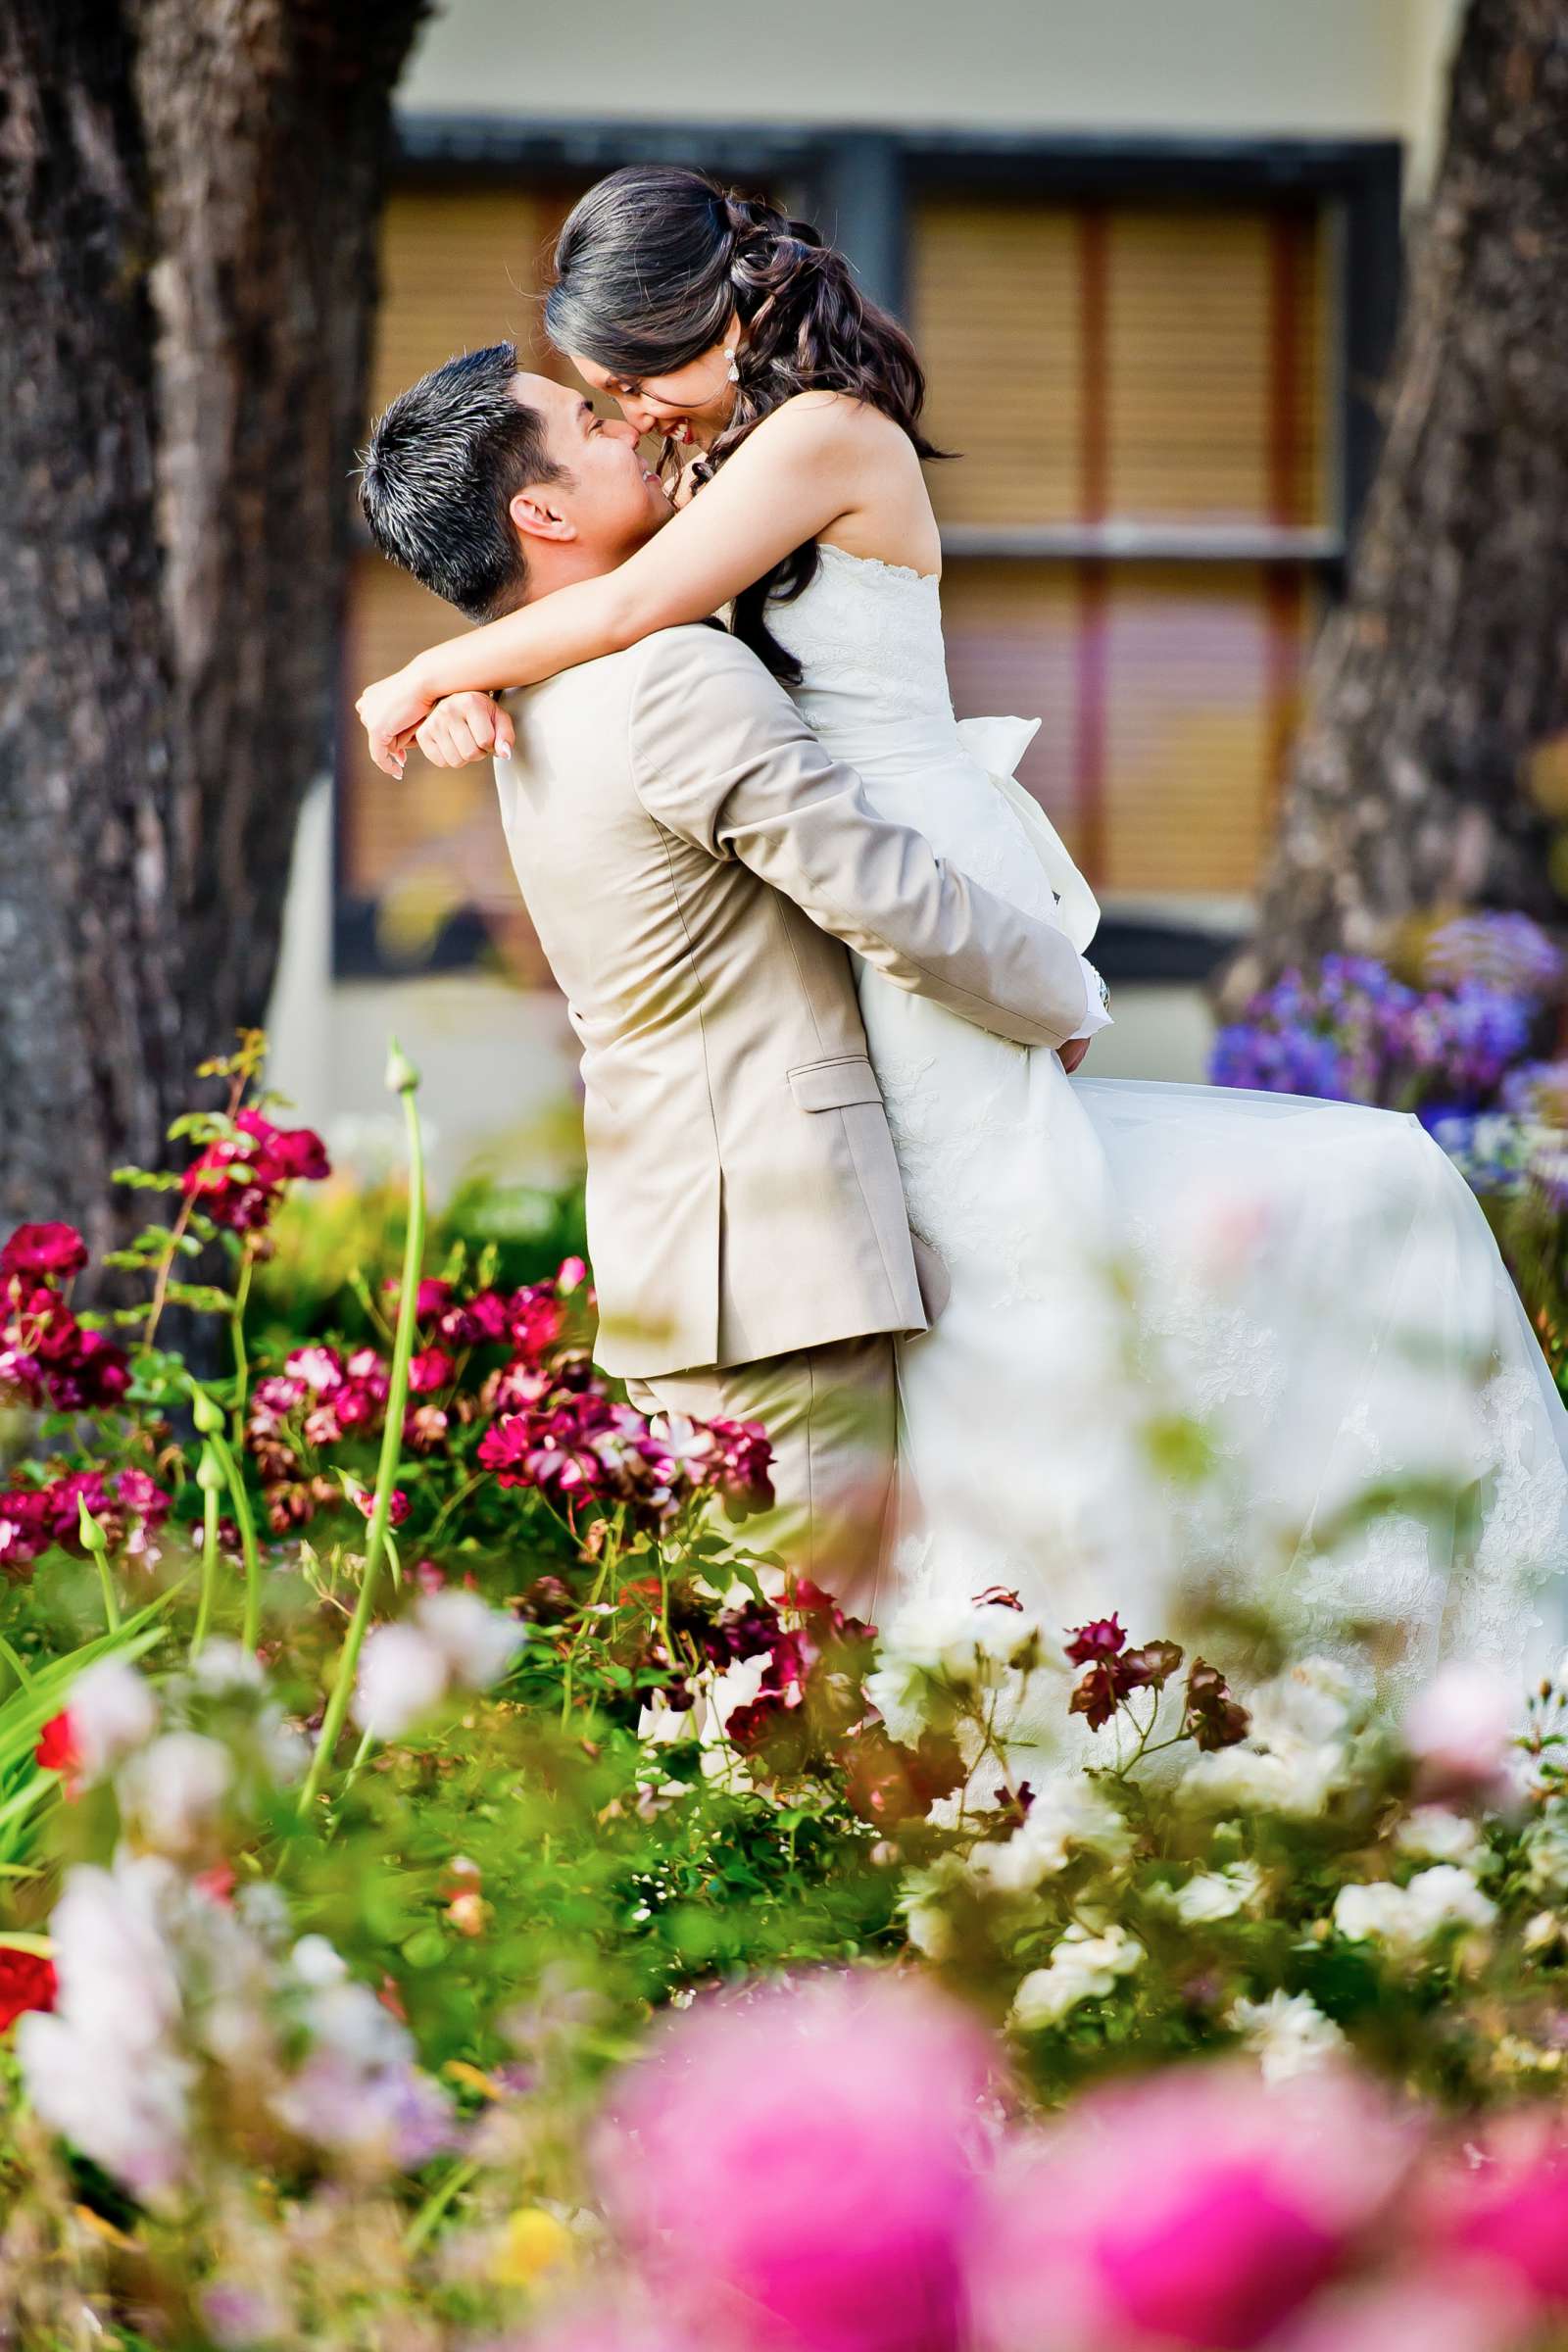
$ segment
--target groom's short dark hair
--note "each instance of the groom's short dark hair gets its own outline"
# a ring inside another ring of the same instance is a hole
[[[513,344],[501,343],[452,359],[398,395],[375,423],[361,461],[360,501],[376,547],[473,620],[486,620],[523,601],[529,584],[525,554],[509,511],[511,499],[525,486],[564,478],[564,470],[549,454],[544,417],[512,394],[518,360]]]

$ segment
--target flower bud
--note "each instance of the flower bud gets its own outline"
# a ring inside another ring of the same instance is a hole
[[[79,1539],[87,1551],[94,1554],[101,1554],[107,1550],[107,1539],[104,1529],[88,1510],[84,1500],[77,1494]]]
[[[418,1074],[394,1036],[389,1039],[389,1052],[383,1080],[388,1091],[397,1094],[413,1093],[419,1084]]]
[[[203,1494],[220,1493],[226,1485],[225,1473],[214,1448],[204,1445],[196,1472],[196,1484]]]
[[[194,1394],[192,1410],[195,1427],[200,1434],[211,1437],[223,1431],[225,1417],[222,1409],[205,1390],[197,1390]]]

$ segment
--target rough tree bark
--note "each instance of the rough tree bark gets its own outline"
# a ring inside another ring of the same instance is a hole
[[[1568,0],[1471,0],[1455,59],[1446,146],[1429,210],[1414,238],[1406,306],[1391,379],[1386,442],[1342,606],[1327,623],[1308,680],[1306,722],[1297,748],[1254,939],[1230,967],[1221,995],[1228,1009],[1288,966],[1333,951],[1374,951],[1410,912],[1462,901],[1562,915],[1549,876],[1552,794],[1540,788],[1562,768],[1550,749],[1568,727]]]
[[[102,1249],[134,1203],[108,1185],[117,1161],[160,1158],[165,1120],[188,1096],[192,1065],[263,1016],[271,982],[297,810],[329,747],[337,626],[351,529],[348,478],[363,410],[391,91],[427,0],[0,0],[0,1219],[68,1215]]]

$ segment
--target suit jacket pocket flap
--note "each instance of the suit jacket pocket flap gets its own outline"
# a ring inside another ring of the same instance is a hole
[[[869,1060],[863,1056],[843,1056],[792,1068],[787,1075],[797,1104],[804,1110],[814,1112],[881,1102],[880,1092]]]

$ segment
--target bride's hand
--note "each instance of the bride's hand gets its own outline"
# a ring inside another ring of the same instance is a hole
[[[437,768],[458,769],[487,758],[510,759],[515,741],[512,717],[492,697],[478,692],[465,692],[438,701],[414,737],[426,760]]]
[[[1074,1039],[1067,1041],[1059,1050],[1059,1057],[1065,1072],[1071,1076],[1080,1066],[1088,1053],[1092,1039]]]
[[[367,733],[371,759],[386,773],[397,778],[403,774],[408,745],[431,709],[433,699],[419,684],[410,667],[366,687],[355,706]]]

